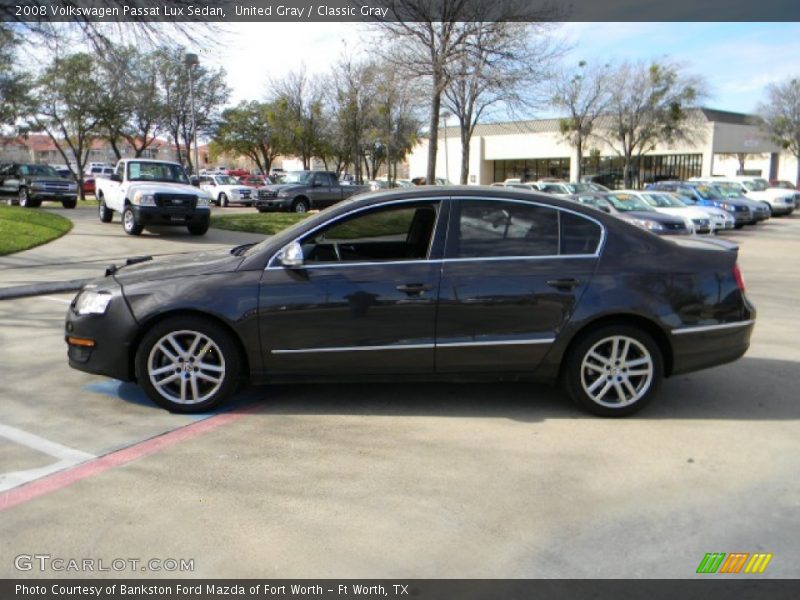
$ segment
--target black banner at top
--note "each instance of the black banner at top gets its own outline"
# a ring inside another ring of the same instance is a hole
[[[671,0],[667,2],[655,2],[651,0],[431,0],[0,0],[0,14],[5,22],[47,21],[142,22],[148,21],[175,22],[291,22],[450,21],[498,21],[659,22],[800,22],[800,2],[796,0],[761,0],[757,2],[732,2],[728,0]]]

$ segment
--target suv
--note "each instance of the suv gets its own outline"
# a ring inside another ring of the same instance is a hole
[[[210,222],[210,199],[206,193],[191,185],[182,166],[177,163],[156,160],[134,159],[124,159],[119,161],[114,173],[109,179],[97,178],[96,183],[96,196],[98,200],[100,220],[105,223],[112,222],[114,212],[121,213],[124,232],[130,235],[139,235],[146,225],[186,226],[192,235],[204,235],[208,229]]]
[[[73,209],[77,206],[77,186],[75,182],[60,176],[56,170],[50,165],[39,164],[9,163],[0,169],[0,194],[7,197],[8,205],[18,204],[24,207],[39,207],[42,201],[51,201],[60,202],[64,208]]]

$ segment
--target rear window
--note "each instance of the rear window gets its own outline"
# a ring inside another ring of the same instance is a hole
[[[560,255],[575,255],[594,254],[598,251],[602,236],[602,228],[595,222],[583,217],[569,212],[561,211],[560,216],[561,231],[560,244]]]

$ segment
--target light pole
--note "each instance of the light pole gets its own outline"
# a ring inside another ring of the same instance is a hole
[[[449,182],[449,165],[448,142],[448,135],[447,119],[453,115],[448,111],[446,111],[441,114],[441,116],[444,122],[444,134],[445,164],[445,183]]]
[[[199,170],[197,135],[195,116],[194,96],[193,85],[193,68],[199,64],[199,60],[197,54],[191,53],[186,53],[184,59],[184,63],[187,69],[189,78],[190,98],[190,113],[194,148],[193,175],[197,174]]]

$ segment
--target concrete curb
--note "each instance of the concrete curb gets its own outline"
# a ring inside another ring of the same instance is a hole
[[[77,291],[91,279],[81,279],[61,282],[49,282],[4,288],[0,288],[0,300],[5,300],[59,293]]]

